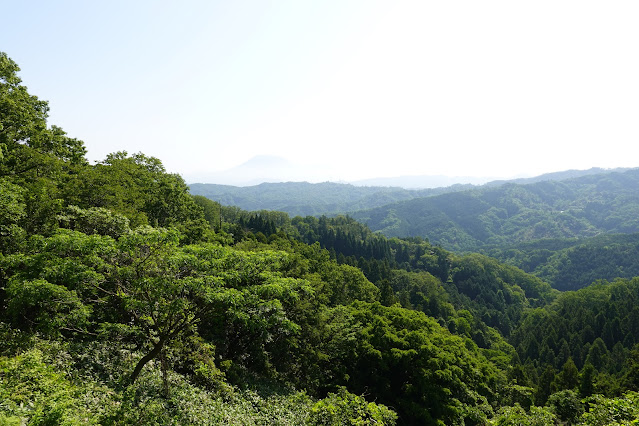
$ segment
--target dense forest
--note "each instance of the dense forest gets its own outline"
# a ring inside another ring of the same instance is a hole
[[[635,424],[639,419],[639,279],[602,280],[575,292],[560,292],[540,278],[480,253],[456,254],[417,236],[404,238],[383,236],[348,216],[294,216],[275,211],[249,211],[191,194],[181,176],[167,173],[159,158],[117,151],[94,165],[87,162],[84,144],[48,122],[48,104],[29,93],[18,76],[19,66],[0,52],[0,339],[0,425],[108,424],[359,425],[369,424],[462,425]]]
[[[631,278],[639,276],[639,265],[636,261],[639,257],[639,232],[630,234],[603,234],[590,238],[540,239],[508,246],[487,246],[480,251],[506,263],[514,265],[541,278],[559,290],[575,290],[586,286],[599,279],[612,280],[619,278]]]

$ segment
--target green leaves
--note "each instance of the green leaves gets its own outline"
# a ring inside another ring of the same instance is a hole
[[[549,410],[544,408],[532,406],[528,412],[518,405],[510,407],[504,407],[500,408],[495,417],[490,421],[489,425],[500,426],[548,426],[556,423],[557,417]]]
[[[29,94],[26,87],[20,84],[21,80],[17,75],[19,68],[4,52],[0,52],[0,143],[2,153],[0,157],[0,176],[9,176],[21,178],[38,176],[31,172],[36,171],[47,173],[60,165],[55,162],[73,164],[81,164],[86,163],[84,156],[86,151],[82,142],[76,139],[68,138],[61,128],[54,126],[47,128],[48,104]]]
[[[87,209],[82,209],[76,206],[68,206],[65,212],[57,217],[61,227],[72,229],[88,234],[108,235],[116,239],[125,234],[131,232],[128,218],[104,208],[94,207]]]
[[[593,426],[616,425],[634,425],[639,424],[639,393],[635,392],[627,392],[619,398],[606,398],[600,395],[596,395],[586,399],[588,410],[582,415],[580,424]]]
[[[20,228],[20,223],[26,214],[26,205],[24,201],[24,190],[19,186],[13,184],[4,178],[0,178],[0,253],[8,252],[16,250],[21,244],[25,234],[24,229]]]
[[[54,335],[66,331],[82,331],[86,328],[91,312],[91,308],[83,304],[75,292],[69,290],[63,286],[50,283],[42,279],[31,281],[10,280],[7,290],[7,295],[9,299],[8,308],[8,313],[16,323],[22,325],[31,330],[38,331],[48,335]]]
[[[3,420],[11,424],[12,419],[19,419],[16,424],[36,424],[40,425],[59,424],[71,425],[90,424],[98,424],[96,413],[96,409],[109,393],[107,389],[96,389],[95,384],[86,384],[82,390],[69,381],[66,377],[53,366],[47,363],[42,352],[36,349],[32,349],[23,354],[12,358],[0,357],[0,425]],[[101,400],[94,405],[90,398],[102,394]]]
[[[327,368],[336,384],[348,385],[350,390],[356,392],[370,392],[377,396],[379,401],[395,408],[402,417],[421,424],[435,424],[437,420],[450,424],[461,421],[464,415],[462,407],[486,404],[486,398],[493,398],[491,387],[498,374],[492,365],[476,350],[472,351],[467,348],[461,338],[452,335],[424,314],[396,307],[385,307],[377,303],[371,304],[356,302],[349,308],[340,307],[335,310],[347,310],[346,314],[330,316],[329,321],[328,330],[340,330],[332,336],[327,336],[327,345],[322,347],[327,356]]]
[[[373,424],[380,425],[396,425],[397,414],[384,405],[368,402],[362,397],[350,393],[344,388],[339,388],[338,393],[329,393],[327,397],[319,401],[312,406],[310,415],[307,424],[321,426],[339,426],[346,425],[361,426]]]
[[[140,153],[131,155],[123,151],[108,155],[104,161],[93,166],[83,167],[64,189],[66,197],[70,203],[88,210],[98,207],[108,209],[127,218],[132,227],[149,224],[156,227],[172,227],[180,230],[182,242],[193,243],[205,239],[211,229],[204,216],[203,209],[196,203],[188,192],[188,188],[180,176],[166,172],[160,160]]]

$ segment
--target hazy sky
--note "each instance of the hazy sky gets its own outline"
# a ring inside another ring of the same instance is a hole
[[[23,82],[31,92],[51,104],[50,124],[62,126],[70,136],[84,140],[92,162],[120,149],[159,157],[170,172],[180,173],[189,181],[203,174],[232,168],[258,155],[279,156],[308,168],[308,180],[348,180],[379,176],[431,174],[509,177],[575,168],[639,167],[639,1],[476,1],[375,1],[371,0],[211,1],[32,1],[4,1],[0,29],[0,48],[20,65]],[[327,167],[324,176],[310,175],[319,166]]]

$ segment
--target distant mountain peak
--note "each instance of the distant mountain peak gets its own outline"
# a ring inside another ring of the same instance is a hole
[[[202,173],[197,177],[192,176],[189,180],[193,181],[208,182],[213,182],[221,184],[239,186],[250,186],[257,185],[261,183],[297,182],[313,180],[315,170],[311,167],[297,164],[292,162],[285,158],[271,155],[258,155],[253,157],[241,164],[223,171],[206,173]]]

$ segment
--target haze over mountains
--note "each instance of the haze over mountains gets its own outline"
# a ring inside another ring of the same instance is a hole
[[[299,164],[277,156],[259,155],[239,165],[222,171],[210,172],[193,172],[184,174],[185,181],[192,183],[211,183],[244,187],[257,185],[263,183],[300,182],[320,183],[328,181],[332,182],[349,183],[359,186],[392,186],[413,189],[433,188],[444,187],[459,184],[470,184],[479,185],[498,179],[498,177],[456,176],[434,175],[428,174],[426,169],[424,175],[388,176],[371,177],[366,179],[346,180],[331,165]],[[380,175],[384,174],[382,169]]]
[[[318,174],[318,170],[313,170],[313,167],[303,166],[294,163],[284,158],[275,156],[262,155],[256,156],[245,162],[237,166],[225,170],[213,172],[189,173],[185,174],[185,179],[189,182],[214,182],[219,184],[239,186],[249,186],[267,182],[310,181],[316,181]]]
[[[282,157],[271,155],[258,155],[241,164],[222,171],[202,172],[186,172],[183,176],[188,184],[208,184],[239,187],[247,187],[256,186],[264,183],[275,184],[295,182],[318,183],[324,183],[328,182],[370,187],[395,187],[413,190],[451,187],[455,185],[499,185],[507,182],[514,183],[530,183],[547,180],[559,180],[610,171],[624,171],[630,168],[618,168],[610,169],[595,167],[585,170],[567,170],[548,173],[535,176],[526,176],[504,177],[487,175],[483,176],[453,176],[437,174],[429,174],[426,167],[423,174],[415,175],[387,176],[381,169],[378,176],[361,179],[345,179],[341,178],[338,170],[330,165],[324,165],[309,163],[297,163]]]

